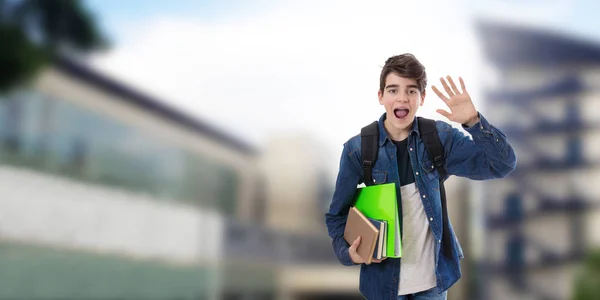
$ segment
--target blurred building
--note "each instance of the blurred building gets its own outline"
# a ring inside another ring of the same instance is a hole
[[[592,246],[600,246],[600,215],[597,209],[600,190],[595,184],[600,181],[600,118],[600,44],[575,38],[566,34],[491,23],[479,23],[478,29],[483,51],[499,78],[495,85],[490,87],[486,97],[489,114],[494,123],[505,132],[517,152],[518,166],[514,173],[504,180],[486,182],[481,193],[487,226],[484,236],[484,255],[480,267],[482,288],[474,299],[569,299],[572,292],[574,271],[584,252]]]
[[[261,157],[261,164],[266,180],[267,200],[266,223],[272,228],[276,228],[281,232],[289,232],[289,258],[285,259],[280,269],[280,299],[362,299],[358,290],[359,267],[343,267],[335,257],[326,226],[324,217],[332,198],[337,171],[330,168],[332,159],[336,161],[340,158],[333,156],[318,138],[308,133],[290,133],[275,135],[270,138]]]
[[[264,209],[264,196],[261,192],[261,175],[257,166],[257,151],[201,122],[191,118],[71,60],[59,59],[37,79],[34,85],[3,97],[0,101],[0,231],[0,298],[5,299],[167,299],[214,299],[228,289],[227,280],[222,279],[235,271],[250,270],[254,280],[247,293],[273,293],[273,270],[241,262],[233,266],[225,261],[227,245],[234,238],[229,234],[232,221],[258,223]]]
[[[261,158],[261,165],[266,175],[267,198],[269,202],[267,206],[266,217],[266,222],[271,226],[290,231],[322,233],[326,231],[323,217],[333,194],[333,188],[335,181],[329,162],[339,158],[331,156],[327,148],[314,137],[306,133],[290,134],[273,136],[269,141]]]

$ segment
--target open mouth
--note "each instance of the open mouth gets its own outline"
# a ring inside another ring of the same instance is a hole
[[[409,115],[409,110],[407,109],[399,108],[401,109],[394,109],[394,114],[397,118],[402,119]]]

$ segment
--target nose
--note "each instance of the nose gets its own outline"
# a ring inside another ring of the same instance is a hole
[[[398,102],[407,102],[408,100],[408,98],[406,94],[402,93],[398,93],[395,100]]]

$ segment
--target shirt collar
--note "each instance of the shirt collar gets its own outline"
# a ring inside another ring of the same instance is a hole
[[[391,143],[391,139],[388,134],[386,128],[385,130],[384,122],[387,116],[387,113],[383,113],[380,117],[378,122],[379,130],[379,146],[382,147],[386,142],[388,139]],[[408,136],[412,135],[416,135],[420,137],[420,134],[418,126],[417,118],[416,115],[413,121],[412,126]]]

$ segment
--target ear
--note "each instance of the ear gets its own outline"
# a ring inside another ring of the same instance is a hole
[[[379,90],[378,93],[378,97],[380,105],[383,105],[383,94],[381,90]]]
[[[421,97],[420,106],[423,106],[424,104],[425,97],[426,95],[426,91],[424,91],[421,93]]]

